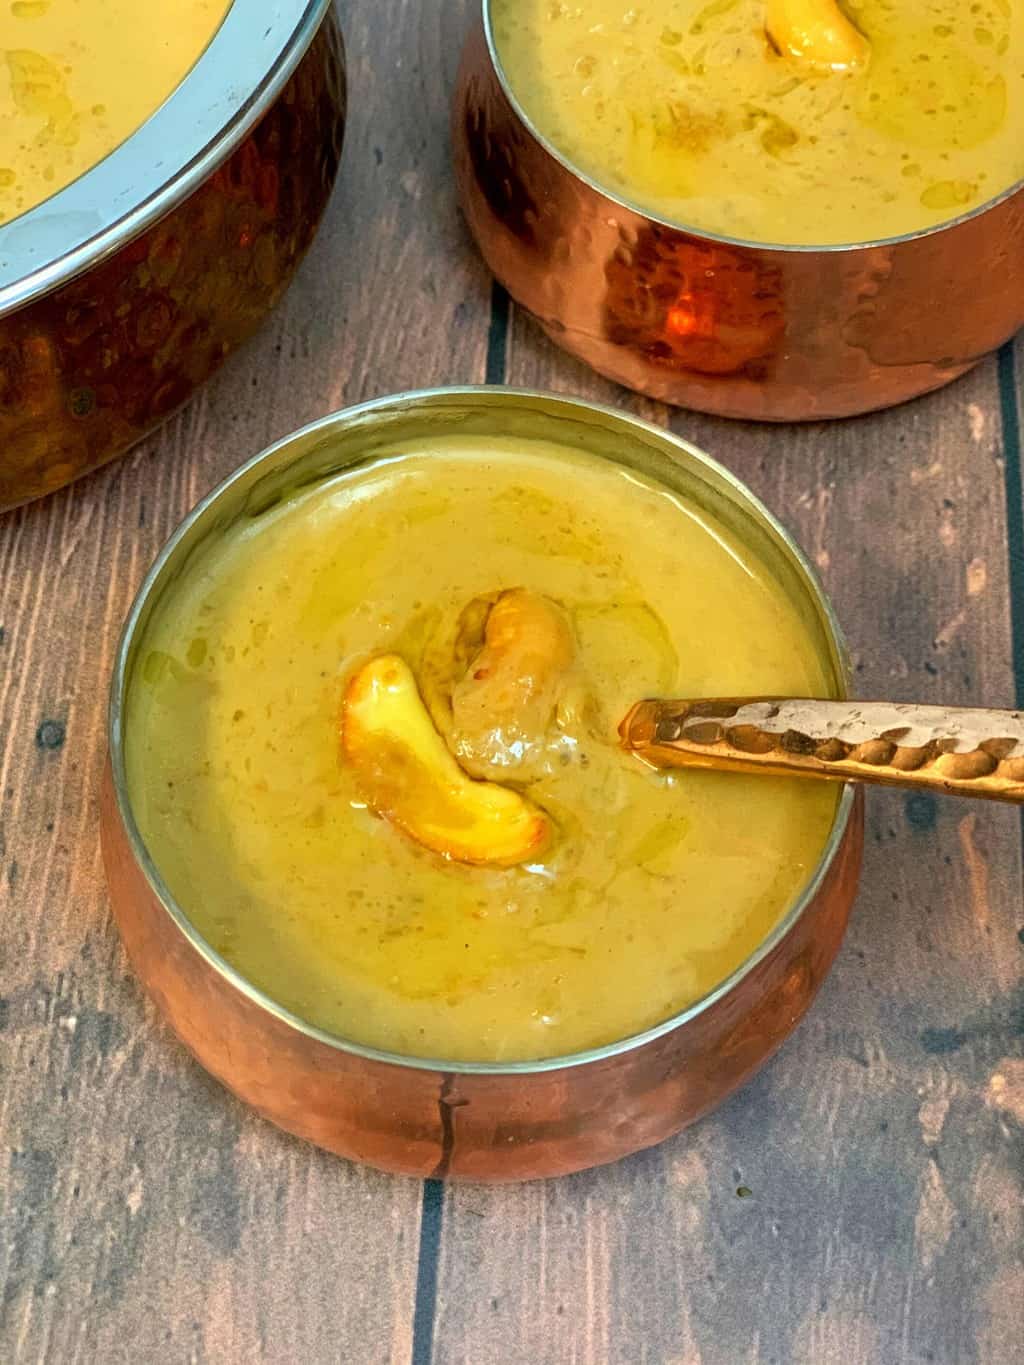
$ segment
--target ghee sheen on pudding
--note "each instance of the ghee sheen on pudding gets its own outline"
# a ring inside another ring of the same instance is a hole
[[[653,214],[711,233],[774,244],[831,245],[881,239],[930,228],[984,204],[1024,178],[1024,2],[1020,0],[841,0],[841,17],[851,20],[865,40],[867,58],[846,70],[823,69],[775,48],[766,33],[767,0],[491,0],[496,47],[509,84],[537,131],[593,181]]]
[[[652,695],[828,694],[830,671],[795,606],[740,541],[699,507],[624,467],[541,440],[442,436],[403,444],[207,541],[157,606],[139,644],[127,695],[125,727],[129,798],[144,842],[174,898],[209,943],[247,979],[306,1021],[360,1044],[410,1056],[489,1062],[557,1057],[633,1035],[700,999],[747,959],[799,896],[819,863],[833,823],[838,793],[826,784],[707,773],[655,774],[617,746],[617,725],[633,701]],[[384,654],[411,670],[445,738],[444,665],[470,602],[518,593],[542,595],[569,625],[579,705],[566,709],[559,732],[529,774],[511,770],[507,781],[550,823],[551,840],[535,857],[507,867],[473,865],[442,857],[372,810],[339,737],[354,678]]]
[[[130,136],[178,86],[217,30],[230,5],[228,0],[6,0],[0,6],[0,223],[34,207],[92,167]]]

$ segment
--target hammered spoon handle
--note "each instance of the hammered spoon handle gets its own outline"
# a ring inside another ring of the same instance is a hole
[[[687,700],[645,700],[634,706],[618,728],[623,746],[657,768],[694,767],[890,785],[1013,802],[1024,803],[1024,712],[895,703],[784,698],[722,698]]]

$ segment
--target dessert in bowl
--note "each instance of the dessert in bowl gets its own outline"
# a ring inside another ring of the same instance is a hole
[[[900,401],[949,381],[1013,334],[1024,322],[1024,9],[1014,0],[988,0],[972,8],[941,0],[889,6],[878,0],[842,5],[830,0],[661,0],[625,8],[608,0],[574,4],[540,0],[485,0],[466,47],[452,115],[456,168],[466,217],[493,271],[557,341],[609,376],[661,399],[728,415],[776,420],[843,416]]]
[[[112,688],[110,772],[104,799],[104,850],[115,913],[136,968],[182,1037],[210,1070],[276,1122],[344,1155],[408,1173],[505,1180],[579,1169],[662,1139],[715,1104],[769,1055],[806,1009],[837,948],[856,886],[861,812],[850,790],[784,780],[655,774],[618,746],[616,725],[637,696],[667,691],[841,694],[846,683],[841,648],[830,612],[801,556],[747,491],[696,451],[657,429],[579,402],[496,390],[451,390],[386,399],[327,419],[275,446],[222,485],[176,534],[146,581],[125,631]]]
[[[0,510],[52,491],[122,453],[181,405],[266,316],[289,283],[320,222],[338,167],[345,114],[344,60],[340,32],[327,0],[282,0],[269,15],[259,0],[184,0],[141,7],[125,2],[19,0],[0,15],[0,314]]]
[[[989,0],[965,8],[958,0],[923,0],[893,7],[884,0],[860,0],[847,6],[798,0],[663,0],[624,8],[618,0],[556,3],[546,0],[492,0],[494,42],[514,92],[540,133],[588,176],[653,213],[711,233],[770,244],[817,246],[896,237],[928,230],[1005,192],[1024,177],[1024,10],[1018,5]],[[825,54],[797,51],[792,19],[802,19],[804,44],[811,44],[809,15],[832,12]]]
[[[142,9],[132,0],[84,0],[69,6],[61,0],[15,0],[0,12],[0,44],[6,68],[0,87],[0,224],[42,203],[104,158],[131,135],[181,83],[224,19],[230,0],[152,0]]]

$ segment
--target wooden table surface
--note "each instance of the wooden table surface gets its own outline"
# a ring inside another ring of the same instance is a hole
[[[352,401],[410,387],[487,379],[593,396],[670,425],[736,470],[792,529],[820,568],[850,639],[860,694],[953,703],[1024,705],[1024,509],[1020,476],[1024,346],[1008,347],[946,391],[889,413],[843,424],[770,429],[670,411],[617,390],[555,351],[492,285],[462,230],[449,173],[445,110],[469,0],[353,0],[344,7],[353,105],[342,180],[319,240],[273,322],[177,420],[119,464],[0,523],[0,1360],[18,1362],[465,1362],[469,1365],[769,1365],[1016,1362],[1024,1329],[1024,952],[1021,815],[1013,809],[872,793],[862,892],[838,963],[806,1021],[773,1062],[721,1111],[678,1138],[611,1169],[514,1188],[443,1187],[369,1172],[317,1152],[253,1116],[200,1070],[177,1044],[133,981],[107,911],[96,830],[105,693],[118,628],[147,564],[185,510],[238,462],[301,423]]]

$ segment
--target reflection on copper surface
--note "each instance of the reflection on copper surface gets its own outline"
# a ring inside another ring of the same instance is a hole
[[[489,210],[516,239],[533,248],[538,246],[537,227],[538,205],[518,172],[521,151],[527,135],[524,130],[504,141],[491,136],[487,124],[487,103],[482,99],[465,105],[465,144],[468,149],[473,174],[479,184]]]
[[[258,327],[283,294],[318,227],[338,170],[345,113],[344,59],[340,30],[331,16],[280,96],[251,134],[209,180],[153,228],[66,285],[0,319],[0,510],[49,493],[121,454],[181,406]]]
[[[785,332],[781,269],[730,247],[685,238],[658,224],[641,231],[635,248],[620,243],[606,266],[605,334],[611,343],[643,353],[652,364],[681,372],[692,371],[706,375],[743,374],[751,378],[765,378]]]
[[[659,400],[727,416],[774,421],[840,417],[889,406],[949,383],[1024,326],[1024,187],[971,218],[931,233],[868,246],[790,250],[714,240],[656,220],[607,196],[546,148],[520,116],[509,97],[487,46],[482,1],[467,41],[453,102],[452,141],[458,192],[467,222],[491,271],[556,343],[610,378]]]

